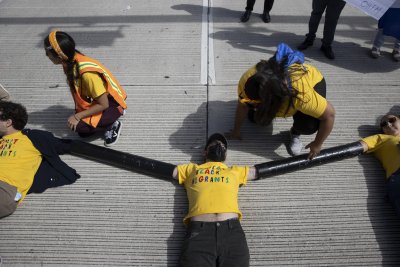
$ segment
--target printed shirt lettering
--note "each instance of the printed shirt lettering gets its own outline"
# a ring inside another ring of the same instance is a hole
[[[40,153],[33,145],[27,136],[26,136],[19,131],[13,134],[5,136],[0,139],[0,180],[16,187],[22,195],[20,201],[22,201],[26,195],[33,182],[34,176],[41,162],[42,158]]]
[[[239,214],[239,218],[241,218],[241,213],[238,206],[238,194],[239,186],[247,182],[248,167],[240,167],[236,166],[228,167],[222,163],[216,162],[210,162],[200,165],[192,164],[178,165],[179,183],[184,185],[187,193],[189,204],[189,212],[184,219],[184,223],[188,223],[191,217],[202,214],[211,213],[216,213],[235,212]]]

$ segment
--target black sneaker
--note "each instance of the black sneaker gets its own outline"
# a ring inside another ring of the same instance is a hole
[[[243,22],[247,22],[249,19],[251,15],[252,11],[246,10],[242,16],[241,15],[240,21]]]
[[[114,122],[110,130],[106,131],[105,134],[105,138],[104,145],[107,146],[111,146],[115,144],[118,140],[122,127],[122,123],[118,120]]]
[[[327,58],[332,60],[335,59],[335,56],[331,46],[323,45],[322,45],[320,49],[324,54]]]

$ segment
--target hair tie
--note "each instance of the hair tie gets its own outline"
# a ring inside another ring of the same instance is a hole
[[[59,57],[63,60],[66,61],[68,60],[68,57],[64,54],[59,45],[56,38],[56,34],[57,30],[53,31],[49,34],[49,41],[51,46]]]

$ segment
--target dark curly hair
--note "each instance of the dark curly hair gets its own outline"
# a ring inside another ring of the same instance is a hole
[[[257,105],[255,112],[254,118],[257,124],[264,126],[269,125],[275,117],[284,100],[288,97],[290,105],[292,105],[292,100],[297,97],[298,91],[294,88],[289,88],[287,83],[289,76],[291,80],[299,80],[304,73],[302,68],[293,66],[289,70],[285,70],[285,65],[288,60],[286,56],[281,62],[277,62],[275,56],[274,56],[267,61],[262,59],[256,66],[257,72],[247,80],[244,90],[247,96],[251,99],[261,101],[261,103]],[[300,69],[300,76],[294,74],[299,73]],[[286,112],[287,112],[290,106],[289,105]]]
[[[4,121],[10,119],[12,122],[12,126],[17,130],[23,130],[26,125],[28,121],[28,115],[25,107],[20,104],[11,102],[0,101],[0,120]]]

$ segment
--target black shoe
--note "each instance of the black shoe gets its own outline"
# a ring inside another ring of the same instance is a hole
[[[304,50],[313,45],[314,39],[315,38],[311,38],[307,36],[305,40],[296,48],[301,51]]]
[[[121,132],[122,124],[121,122],[117,120],[117,121],[114,122],[110,130],[109,130],[105,132],[105,138],[104,145],[107,146],[111,146],[115,144],[117,142]]]
[[[241,15],[240,21],[243,22],[247,22],[249,19],[251,15],[252,11],[246,10],[242,16]]]
[[[262,15],[262,20],[265,22],[263,23],[268,23],[272,20],[271,19],[269,12],[265,11],[264,12]]]
[[[323,45],[322,45],[320,49],[324,54],[327,58],[332,60],[335,59],[335,56],[331,46]]]

